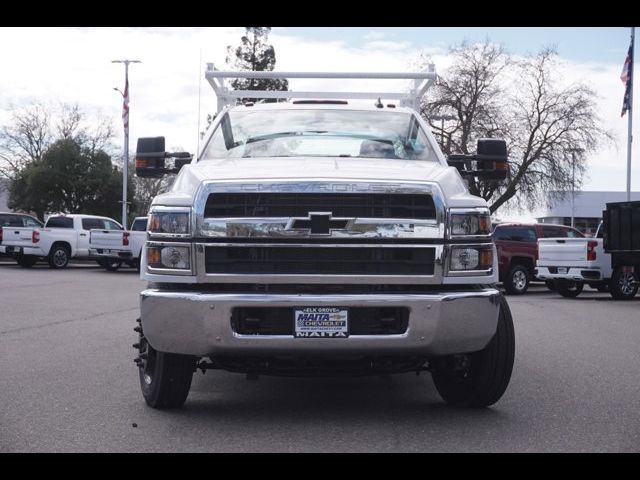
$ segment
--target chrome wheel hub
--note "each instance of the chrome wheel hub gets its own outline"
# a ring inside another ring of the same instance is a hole
[[[619,287],[621,292],[626,295],[632,295],[634,288],[633,281],[634,283],[634,275],[631,273],[623,273],[620,278],[618,282]]]
[[[67,256],[65,252],[61,250],[57,250],[54,254],[54,262],[57,266],[61,266],[65,264]]]
[[[515,273],[513,277],[513,283],[514,287],[518,290],[523,290],[525,287],[527,283],[527,279],[526,274],[522,271],[520,270],[516,272]]]

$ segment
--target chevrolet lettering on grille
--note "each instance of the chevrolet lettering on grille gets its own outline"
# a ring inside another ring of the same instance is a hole
[[[334,219],[331,212],[309,212],[308,218],[291,218],[286,227],[286,230],[306,230],[311,235],[330,235],[333,230],[345,230],[353,224],[354,219],[344,218],[338,218]]]

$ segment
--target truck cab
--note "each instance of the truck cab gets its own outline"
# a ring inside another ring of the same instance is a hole
[[[473,175],[499,180],[507,174],[506,143],[496,139],[480,139],[477,154],[444,157],[426,122],[417,114],[415,97],[406,105],[325,100],[329,94],[318,94],[319,101],[292,92],[234,92],[216,89],[219,100],[277,94],[291,97],[288,103],[223,106],[208,131],[198,155],[164,152],[164,137],[139,138],[136,156],[136,175],[155,177],[168,173],[178,173],[170,191],[154,198],[149,213],[148,234],[142,256],[141,276],[149,285],[141,294],[136,361],[144,400],[153,408],[178,407],[186,401],[194,370],[222,369],[249,375],[356,375],[430,371],[442,399],[454,405],[479,407],[496,403],[507,387],[514,359],[513,324],[507,303],[496,286],[499,270],[487,202],[469,193],[463,177]],[[218,79],[229,74],[209,69],[205,75],[215,89],[221,87]],[[407,77],[432,82],[435,70]],[[232,72],[234,77],[269,75],[275,72]],[[333,98],[350,97],[342,91]]]

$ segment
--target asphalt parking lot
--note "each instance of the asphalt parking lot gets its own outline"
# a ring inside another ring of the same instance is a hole
[[[186,405],[182,410],[164,411],[149,409],[140,394],[132,344],[137,340],[133,329],[138,312],[138,292],[146,287],[132,268],[109,273],[93,264],[75,264],[63,271],[51,271],[44,263],[27,270],[0,259],[0,452],[201,452],[429,452],[433,451],[502,452],[636,452],[640,451],[640,296],[629,302],[613,301],[609,295],[587,288],[577,299],[564,299],[541,285],[533,287],[528,295],[508,298],[515,321],[516,357],[511,382],[503,398],[491,408],[476,410],[455,409],[442,404],[429,375],[404,374],[388,377],[321,379],[263,377],[251,382],[242,375],[215,371],[196,373]]]

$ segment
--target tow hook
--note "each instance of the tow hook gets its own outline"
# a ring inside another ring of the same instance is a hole
[[[143,336],[141,324],[141,318],[137,318],[136,321],[139,325],[133,328],[134,331],[139,334],[139,342],[133,344],[132,347],[138,351],[138,356],[134,359],[134,363],[139,367],[144,368],[145,364],[145,360],[147,359],[147,354],[141,352],[141,345]]]

